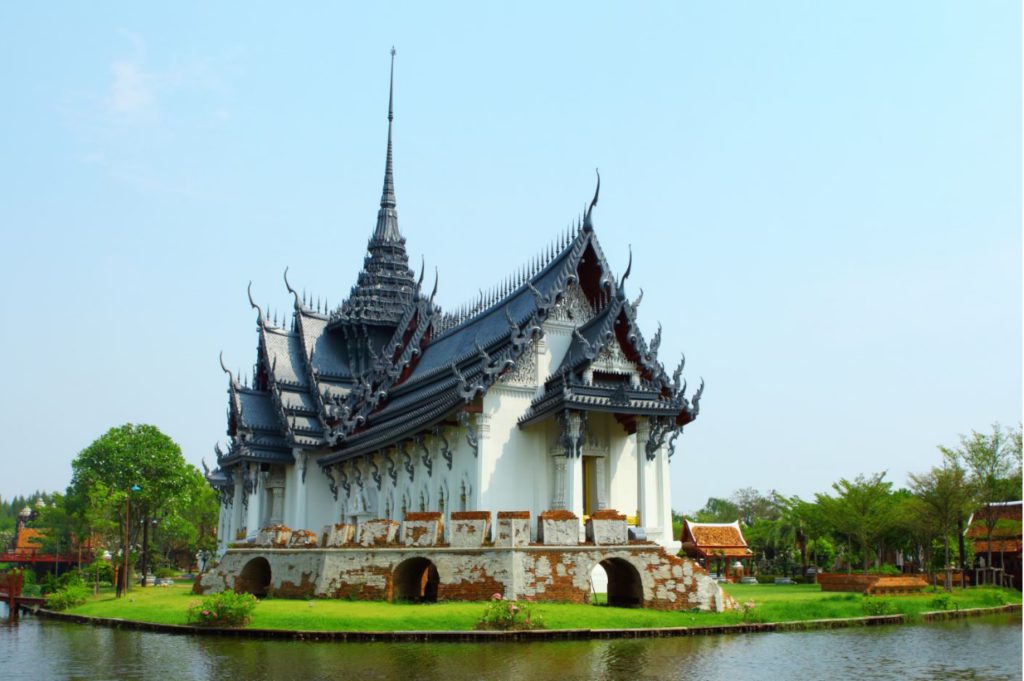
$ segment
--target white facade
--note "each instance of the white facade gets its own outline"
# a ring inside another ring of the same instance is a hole
[[[543,325],[543,333],[532,341],[513,366],[484,393],[474,412],[465,411],[422,436],[330,467],[326,473],[317,460],[334,452],[293,449],[295,463],[284,465],[244,463],[234,469],[234,494],[222,495],[220,547],[222,554],[233,541],[254,537],[260,528],[276,524],[320,533],[323,526],[340,523],[358,524],[369,519],[386,518],[402,521],[405,512],[440,511],[447,517],[453,511],[530,511],[532,519],[550,509],[565,509],[582,518],[599,509],[615,509],[644,531],[646,537],[675,553],[680,544],[672,534],[668,444],[659,445],[652,459],[645,455],[644,443],[650,432],[645,416],[636,417],[636,432],[630,434],[613,414],[599,411],[561,414],[523,427],[518,421],[542,392],[544,380],[561,364],[577,327],[587,321],[586,304],[577,295],[566,295]],[[639,381],[639,373],[613,341],[589,369],[628,376],[631,382]],[[579,436],[577,456],[568,456],[561,437],[568,430]],[[536,521],[531,523],[531,533],[536,539]]]

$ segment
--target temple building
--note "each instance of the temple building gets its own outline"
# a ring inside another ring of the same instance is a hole
[[[357,544],[370,525],[436,518],[436,545],[454,546],[462,541],[453,535],[460,522],[487,516],[488,542],[492,512],[509,521],[526,517],[520,544],[551,543],[554,519],[574,519],[565,541],[578,545],[594,541],[591,519],[621,519],[621,544],[638,543],[676,553],[680,544],[672,535],[669,471],[679,433],[697,417],[703,384],[687,397],[681,359],[671,373],[659,359],[660,329],[648,342],[637,325],[639,299],[629,300],[624,287],[632,264],[617,278],[597,241],[593,217],[601,181],[585,214],[534,257],[466,306],[444,310],[434,301],[439,286],[436,274],[429,291],[410,265],[398,219],[392,148],[394,61],[392,57],[386,158],[381,202],[359,274],[347,297],[333,310],[295,291],[285,274],[285,286],[294,299],[294,313],[278,326],[249,296],[257,318],[257,351],[252,373],[245,381],[228,370],[227,449],[217,448],[217,467],[206,476],[221,495],[220,553],[257,545],[263,528],[306,528],[321,546]],[[478,285],[465,282],[458,287],[477,291]]]

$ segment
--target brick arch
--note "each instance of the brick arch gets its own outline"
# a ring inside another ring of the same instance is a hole
[[[437,568],[433,561],[421,556],[407,558],[394,567],[392,574],[392,601],[436,602],[440,580]]]
[[[628,554],[623,555],[617,552],[602,552],[589,556],[590,560],[586,562],[581,561],[581,567],[585,568],[588,581],[594,570],[599,567],[604,570],[608,580],[608,594],[609,604],[618,607],[643,607],[647,604],[653,587],[647,566],[641,561]]]
[[[272,573],[270,564],[265,557],[256,557],[246,563],[235,580],[234,589],[236,593],[250,593],[258,597],[266,596],[270,586]]]

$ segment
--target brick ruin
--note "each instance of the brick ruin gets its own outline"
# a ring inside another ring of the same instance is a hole
[[[626,516],[604,509],[586,520],[585,541],[581,542],[579,518],[567,511],[548,511],[537,517],[537,542],[531,543],[529,512],[498,512],[495,527],[491,527],[491,513],[484,511],[452,512],[446,540],[441,512],[407,513],[403,524],[382,518],[354,525],[340,524],[324,527],[319,537],[307,530],[294,531],[279,525],[262,529],[254,543],[231,546],[217,565],[195,582],[196,593],[210,593],[228,590],[289,598],[346,598],[394,601],[487,600],[497,593],[508,599],[588,603],[592,601],[591,573],[599,564],[607,572],[609,605],[658,609],[721,611],[735,607],[734,601],[693,561],[669,554],[657,543],[628,539]]]

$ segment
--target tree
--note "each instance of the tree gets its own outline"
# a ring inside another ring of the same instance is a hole
[[[198,552],[213,552],[216,548],[216,531],[219,518],[219,504],[216,493],[210,486],[201,472],[189,464],[186,473],[186,482],[175,504],[159,521],[154,528],[154,543],[158,548],[166,564],[187,560],[186,568],[191,567]]]
[[[883,481],[885,471],[868,477],[860,475],[852,482],[844,478],[831,485],[836,493],[835,497],[824,494],[817,494],[816,499],[832,526],[840,533],[856,541],[861,547],[864,571],[868,570],[870,550],[873,545],[893,524],[891,483]]]
[[[148,572],[150,561],[150,531],[153,519],[165,514],[186,487],[188,467],[177,444],[153,425],[126,424],[111,429],[79,453],[72,464],[73,473],[71,487],[78,494],[87,495],[99,485],[106,495],[106,502],[113,502],[114,514],[119,527],[123,554],[128,556],[141,530],[142,538],[141,567],[144,575]]]
[[[958,520],[969,510],[973,496],[964,470],[954,461],[947,460],[942,467],[933,467],[929,472],[918,475],[913,474],[909,475],[911,489],[922,506],[922,515],[924,520],[929,521],[936,534],[942,538],[944,550],[944,584],[947,591],[951,590],[950,551],[950,536],[956,529]]]
[[[1021,462],[1021,428],[1005,430],[996,422],[990,435],[974,431],[968,436],[960,435],[960,446],[956,448],[938,447],[947,460],[963,466],[969,473],[971,483],[976,494],[976,501],[981,507],[978,513],[986,529],[987,555],[987,566],[992,567],[992,536],[999,518],[995,503],[1010,500],[1007,496],[1016,498],[1020,490],[1019,486],[1007,492],[1006,479],[1020,476]]]

